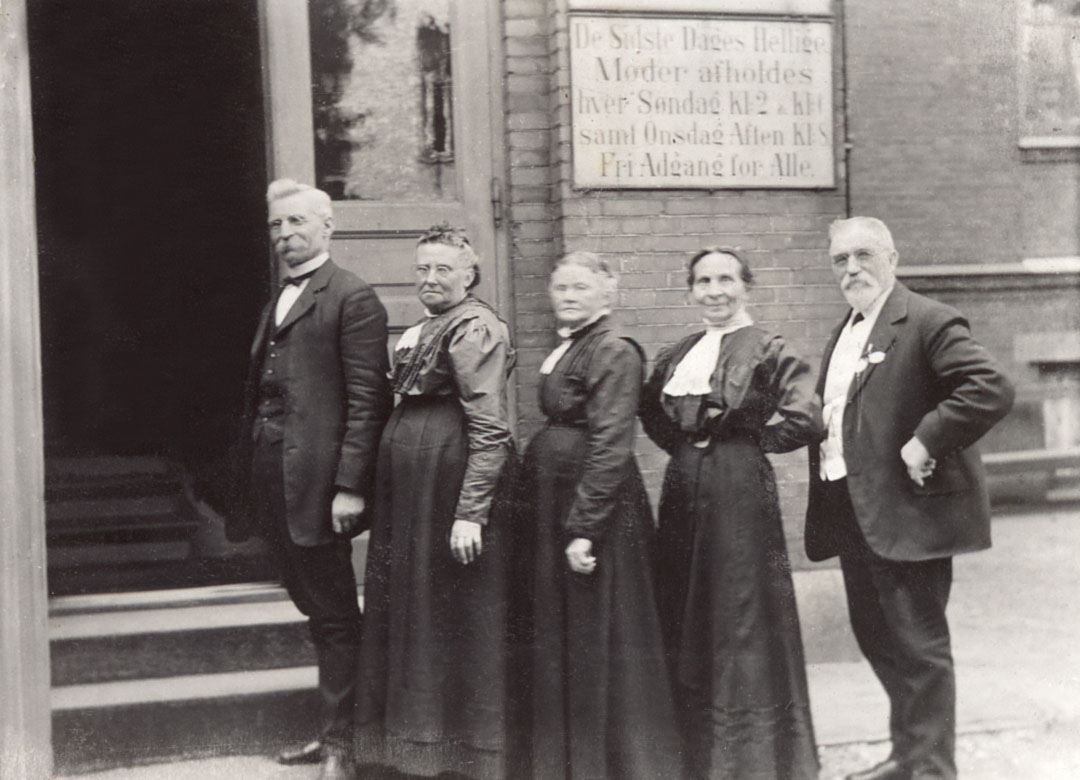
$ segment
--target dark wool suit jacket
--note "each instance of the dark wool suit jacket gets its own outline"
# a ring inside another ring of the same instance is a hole
[[[256,411],[260,371],[267,348],[276,350],[275,369],[286,393],[283,448],[286,519],[292,540],[303,547],[333,542],[331,501],[339,488],[365,495],[369,499],[380,433],[393,405],[388,381],[387,312],[371,287],[354,274],[328,260],[316,271],[279,326],[273,324],[276,295],[263,310],[252,349],[245,395],[245,409],[237,468],[241,486],[238,511],[230,513],[229,539],[238,540],[249,536],[254,519],[249,515],[250,491],[260,487],[250,484],[252,432]]]
[[[989,353],[971,337],[966,319],[955,309],[915,293],[897,281],[868,338],[867,351],[884,352],[883,361],[869,364],[851,383],[844,414],[842,430],[848,489],[857,520],[871,550],[886,559],[910,561],[944,557],[990,547],[990,518],[984,471],[975,442],[1010,411],[1015,391]],[[832,513],[823,501],[818,446],[812,444],[810,451],[810,480],[805,542],[808,558],[817,561],[839,554]],[[899,452],[912,435],[917,436],[937,462],[934,472],[921,488],[911,481]],[[828,364],[846,317],[834,331],[825,350],[817,386],[818,395],[823,395]]]

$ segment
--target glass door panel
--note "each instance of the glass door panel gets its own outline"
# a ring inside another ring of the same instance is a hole
[[[401,331],[422,314],[411,286],[415,239],[430,225],[446,222],[466,228],[482,262],[479,296],[496,305],[498,229],[492,194],[499,191],[492,131],[502,113],[495,104],[501,61],[496,54],[498,0],[262,0],[272,177],[288,176],[315,183],[334,197],[336,228],[332,253],[336,261],[373,283],[389,310],[393,330]]]

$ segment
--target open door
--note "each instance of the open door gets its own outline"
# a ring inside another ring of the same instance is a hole
[[[421,317],[422,309],[415,297],[411,269],[416,238],[430,225],[446,222],[467,229],[482,263],[478,296],[497,306],[509,320],[509,296],[499,286],[508,277],[499,264],[501,241],[501,148],[495,141],[502,115],[497,1],[488,0],[260,0],[266,84],[270,179],[287,176],[316,184],[334,197],[336,229],[332,251],[334,260],[375,286],[389,313],[392,333],[398,333]]]

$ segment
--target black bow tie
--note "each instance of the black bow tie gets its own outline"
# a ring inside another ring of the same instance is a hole
[[[318,269],[316,269],[304,274],[293,276],[286,276],[281,281],[281,285],[283,288],[291,285],[299,286],[304,281],[311,277]]]

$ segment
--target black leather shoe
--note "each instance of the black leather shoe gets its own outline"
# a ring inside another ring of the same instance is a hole
[[[844,780],[909,780],[911,775],[910,769],[894,759],[890,758],[875,766],[865,770],[847,775]]]
[[[277,763],[285,765],[315,764],[320,763],[323,759],[323,747],[321,741],[315,740],[298,749],[284,751],[277,756]]]
[[[328,751],[326,756],[322,762],[318,780],[356,780],[356,770],[350,755],[340,751]]]

